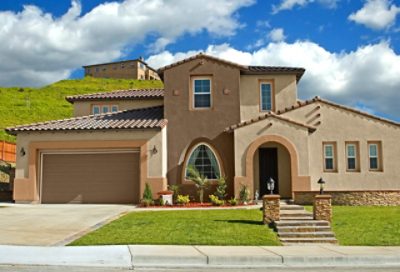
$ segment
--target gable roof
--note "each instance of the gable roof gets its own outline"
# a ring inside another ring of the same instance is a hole
[[[193,56],[160,68],[158,70],[159,75],[162,77],[164,71],[169,69],[180,65],[190,61],[203,58],[218,62],[223,64],[232,66],[239,69],[242,74],[295,74],[298,82],[306,70],[304,68],[292,67],[270,66],[250,66],[242,65],[219,58],[202,53],[200,53]]]
[[[16,135],[20,132],[43,131],[84,131],[120,129],[160,129],[166,126],[167,120],[163,116],[163,106],[157,106],[148,108],[129,110],[112,113],[85,116],[59,120],[49,121],[25,125],[18,126],[10,128],[6,128],[6,132],[12,135]]]
[[[106,92],[89,94],[77,95],[71,96],[67,96],[66,99],[68,102],[72,103],[76,101],[82,101],[105,100],[124,100],[147,99],[158,99],[163,98],[164,94],[164,89],[131,89],[127,90],[118,90],[110,92]]]
[[[357,110],[353,108],[349,107],[326,100],[318,96],[317,96],[313,98],[312,99],[303,101],[299,101],[294,105],[290,107],[288,107],[282,110],[277,111],[277,114],[283,114],[290,111],[303,107],[307,105],[316,103],[318,102],[334,107],[347,111],[360,115],[376,120],[382,122],[392,125],[400,127],[400,123],[387,119],[376,116],[362,111]]]
[[[315,127],[302,123],[286,117],[276,114],[272,112],[268,112],[268,113],[261,115],[256,118],[251,119],[246,121],[243,121],[234,125],[228,127],[223,131],[227,132],[231,132],[234,131],[234,130],[248,125],[253,124],[262,120],[264,120],[268,118],[273,118],[299,126],[306,128],[310,131],[308,132],[313,132],[317,129]]]

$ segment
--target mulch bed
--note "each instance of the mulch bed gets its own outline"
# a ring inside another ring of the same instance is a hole
[[[159,209],[166,208],[206,208],[225,207],[237,207],[252,206],[257,204],[249,204],[245,205],[243,204],[239,204],[234,206],[226,204],[225,205],[217,206],[213,205],[210,203],[199,203],[193,202],[195,203],[191,203],[184,205],[175,205],[177,204],[171,205],[163,205],[165,206],[155,205],[147,206],[141,205],[138,207],[143,208],[161,208]]]

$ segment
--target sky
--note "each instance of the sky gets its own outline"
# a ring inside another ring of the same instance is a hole
[[[42,86],[66,78],[78,78],[84,76],[80,66],[125,59],[132,59],[142,56],[155,69],[201,52],[246,65],[305,67],[306,71],[298,86],[299,99],[307,99],[317,96],[400,122],[400,0],[181,0],[39,0],[0,0],[0,86]]]

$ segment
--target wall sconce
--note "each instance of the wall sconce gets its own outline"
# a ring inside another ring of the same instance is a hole
[[[25,156],[26,153],[24,148],[23,147],[20,149],[20,153],[21,157]]]
[[[158,151],[155,145],[154,146],[151,151],[151,154],[154,155],[158,153]]]

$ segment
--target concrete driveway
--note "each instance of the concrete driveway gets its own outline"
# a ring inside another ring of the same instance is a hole
[[[55,205],[34,205],[12,204],[0,204],[0,244],[7,245],[23,245],[60,246],[67,244],[88,232],[95,229],[125,213],[135,209],[135,206],[123,205]]]

